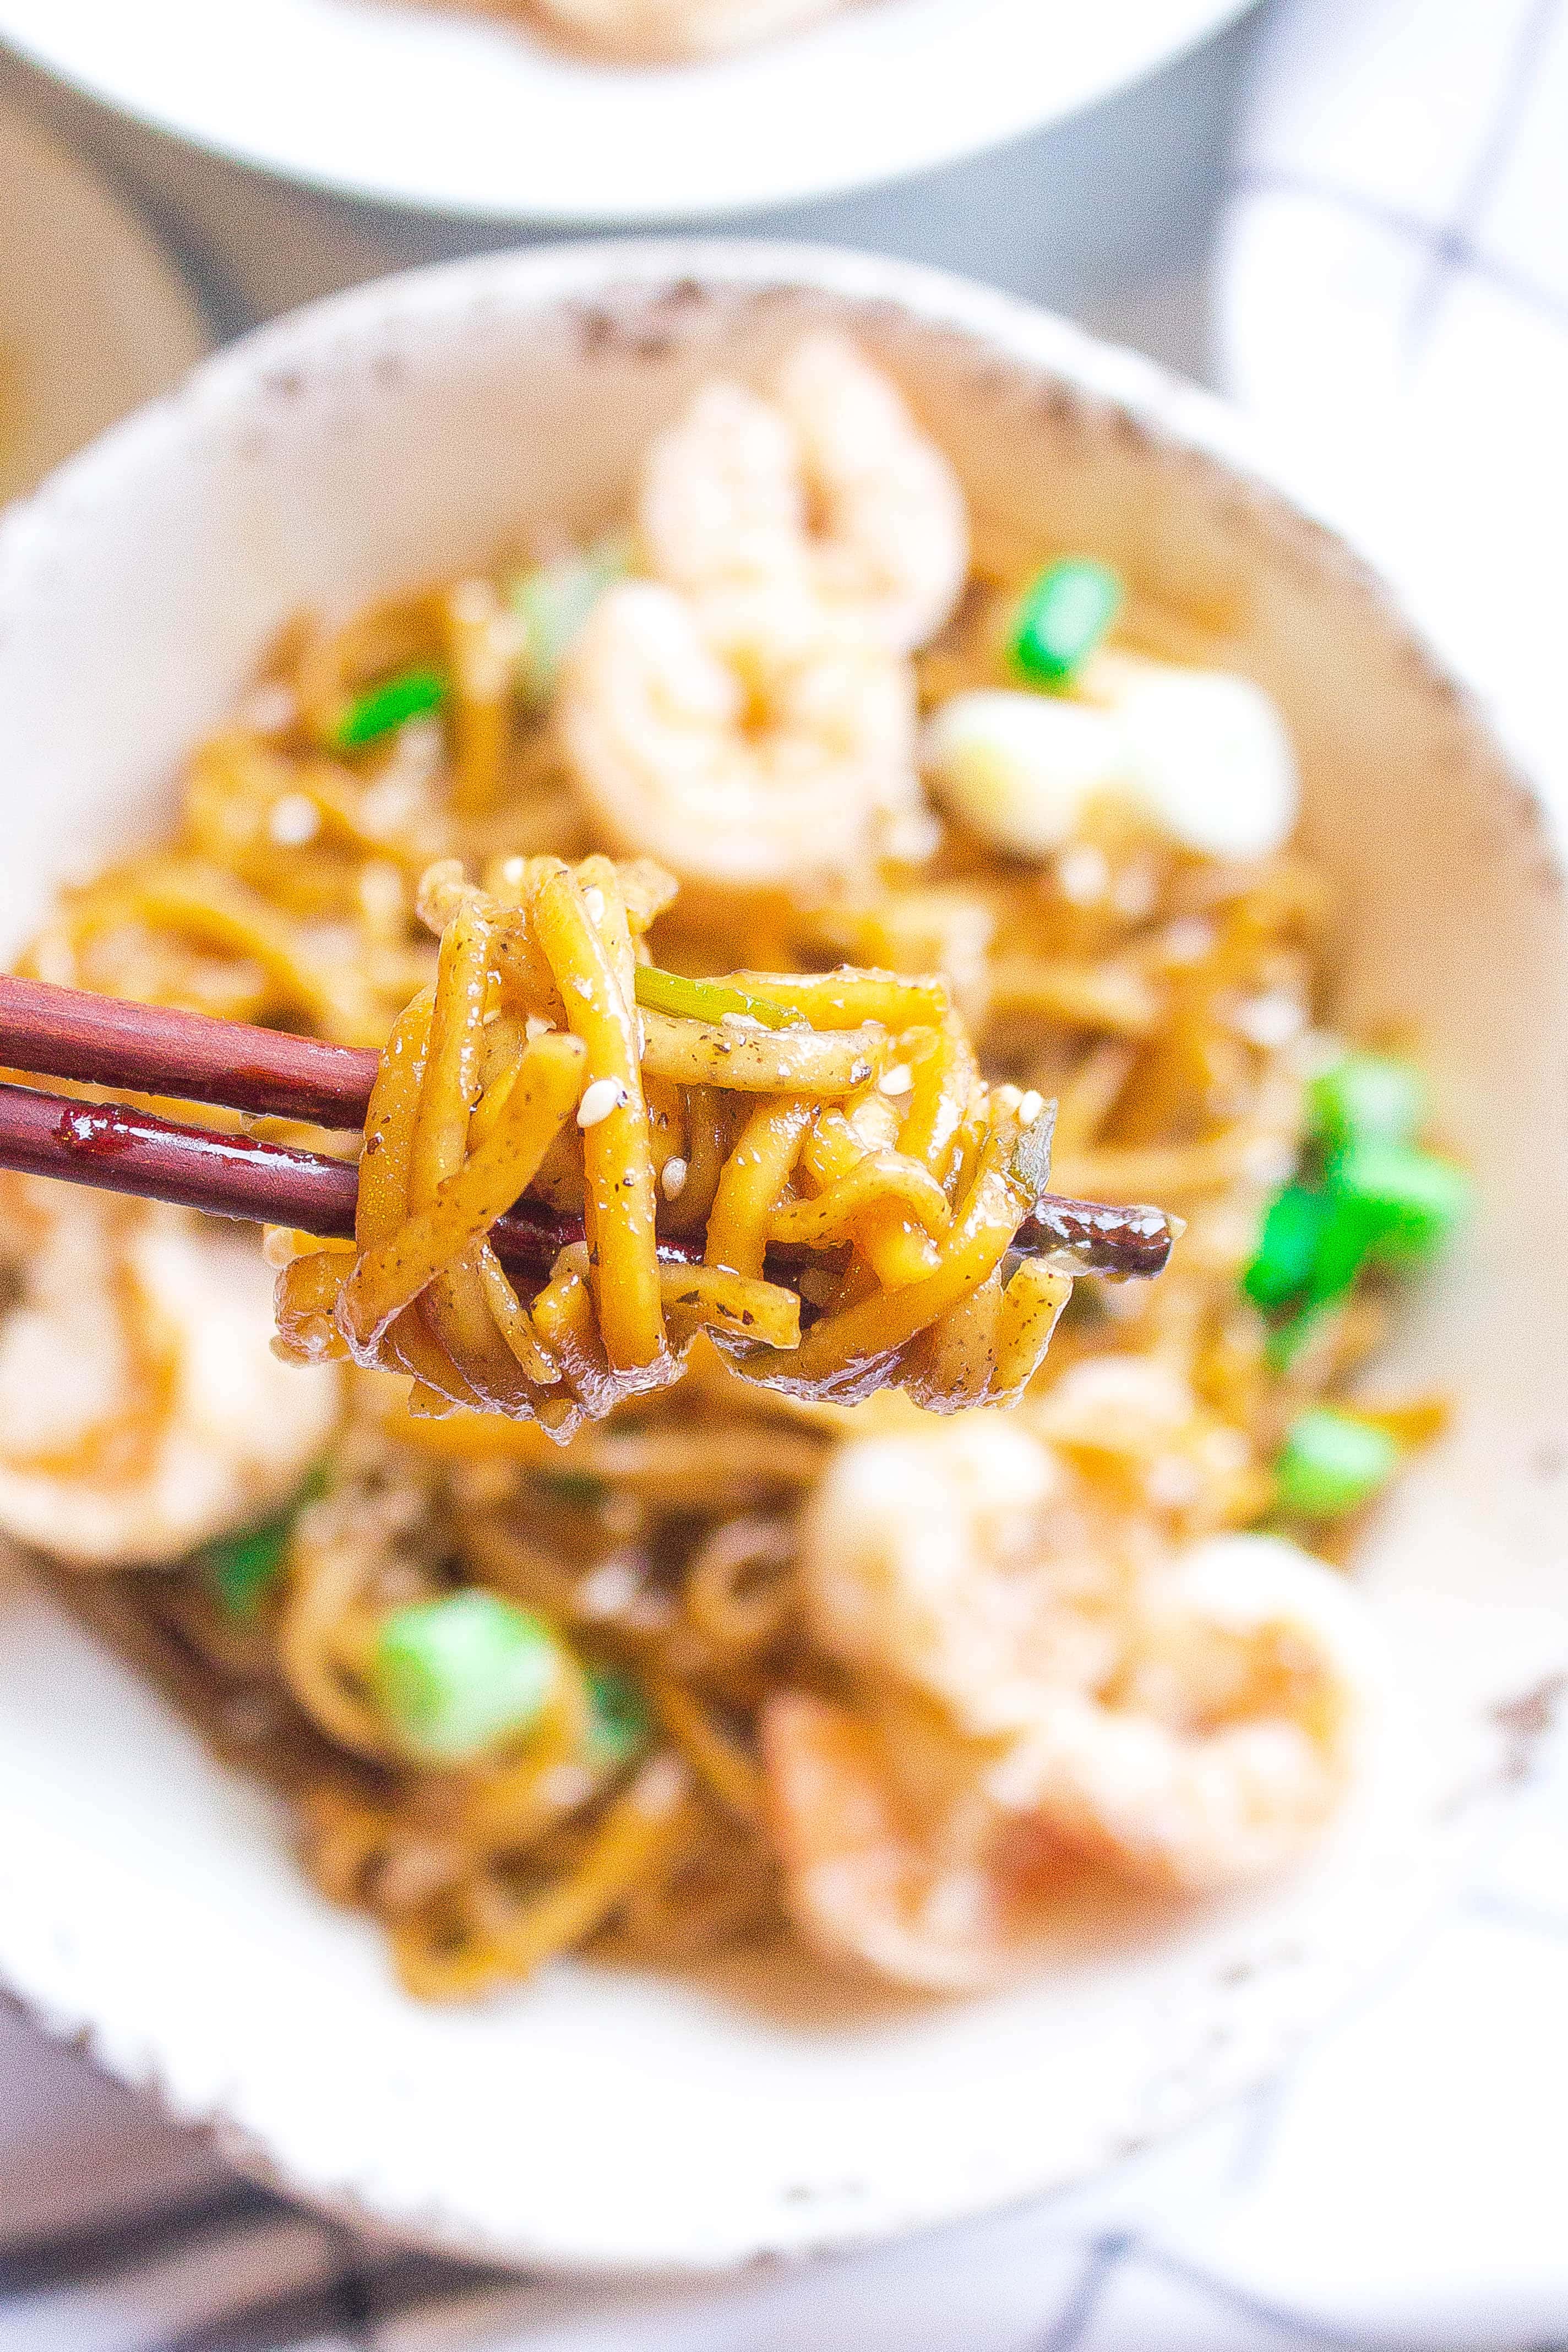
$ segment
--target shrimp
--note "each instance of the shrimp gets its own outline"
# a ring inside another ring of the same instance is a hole
[[[1193,1895],[1250,1883],[1298,1859],[1342,1805],[1363,1755],[1382,1670],[1367,1619],[1340,1576],[1284,1540],[1253,1535],[1212,1535],[1171,1554],[1152,1523],[1116,1549],[1110,1532],[1126,1516],[1097,1502],[1093,1486],[1019,1416],[976,1415],[920,1437],[896,1433],[846,1443],[827,1468],[801,1523],[801,1591],[809,1633],[852,1676],[853,1709],[798,1700],[763,1732],[769,1803],[793,1911],[816,1940],[908,1982],[976,1981],[1005,1963],[1042,1898],[1073,1864],[1093,1864],[1132,1884]],[[1110,1402],[1080,1394],[1056,1413],[1063,1439],[1102,1441],[1089,1409]],[[945,1771],[911,1787],[910,1759],[924,1749]],[[1163,1427],[1168,1418],[1151,1383],[1144,1418]],[[892,1709],[898,1736],[878,1731]]]
[[[896,389],[845,338],[823,331],[804,337],[784,360],[770,401],[731,382],[710,383],[651,448],[644,467],[639,512],[641,538],[655,575],[712,608],[765,589],[803,593],[895,653],[908,654],[932,636],[953,610],[968,571],[968,533],[963,492],[947,458],[918,427]]]
[[[992,1793],[1067,1846],[1136,1884],[1180,1893],[1209,1893],[1266,1877],[1297,1858],[1322,1831],[1342,1803],[1365,1749],[1382,1669],[1370,1622],[1342,1576],[1282,1538],[1233,1533],[1195,1543],[1142,1595],[1121,1673],[1100,1693],[1049,1692],[1034,1725],[992,1774]]]
[[[914,691],[906,663],[827,627],[810,605],[785,593],[749,608],[746,631],[717,648],[692,604],[667,585],[636,581],[614,589],[599,602],[567,658],[557,699],[562,741],[599,830],[616,850],[653,855],[685,879],[737,887],[810,885],[885,856],[915,857],[930,851],[929,822],[913,772]]]
[[[85,1568],[167,1560],[271,1510],[293,1492],[330,1437],[339,1407],[336,1377],[289,1370],[270,1354],[272,1275],[254,1248],[199,1228],[195,1218],[38,1180],[0,1179],[0,1266],[10,1295],[0,1313],[0,1532]]]
[[[1049,1853],[1022,1842],[975,1780],[973,1759],[952,1742],[915,1741],[903,1723],[895,1740],[849,1709],[796,1691],[770,1699],[761,1727],[767,1820],[784,1869],[785,1902],[799,1931],[827,1958],[855,1963],[893,1982],[932,1992],[967,1992],[1000,1981],[1015,1969],[1031,1898],[1053,1874]]]
[[[715,55],[795,29],[831,11],[839,0],[534,0],[535,6],[558,29],[602,53],[640,58],[668,58]]]
[[[806,1507],[801,1532],[802,1585],[809,1629],[823,1649],[864,1675],[890,1679],[935,1701],[963,1731],[976,1738],[1019,1731],[1034,1719],[1042,1688],[1093,1688],[1112,1672],[1121,1649],[1123,1571],[1112,1559],[1108,1527],[1062,1461],[1012,1416],[975,1412],[931,1429],[856,1439],[837,1449]]]

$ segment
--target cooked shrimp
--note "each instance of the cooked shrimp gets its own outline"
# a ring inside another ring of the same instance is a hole
[[[0,1530],[89,1568],[175,1559],[216,1535],[262,1516],[290,1495],[331,1437],[339,1391],[332,1374],[300,1376],[270,1354],[272,1275],[252,1247],[199,1228],[195,1218],[41,1181],[5,1177],[0,1197],[0,1260],[11,1301],[0,1313]]]
[[[1371,1624],[1340,1575],[1281,1538],[1230,1534],[1196,1543],[1142,1592],[1120,1673],[1099,1694],[1060,1688],[1043,1694],[1037,1722],[991,1775],[992,1793],[1070,1848],[1137,1883],[1183,1892],[1206,1892],[1258,1879],[1293,1861],[1318,1836],[1343,1800],[1363,1748],[1379,1670]]]
[[[564,33],[596,50],[614,55],[642,58],[694,57],[717,54],[798,28],[837,5],[839,0],[533,0],[540,12]]]
[[[787,1692],[770,1700],[762,1728],[769,1828],[784,1870],[785,1900],[799,1931],[826,1957],[858,1963],[895,1982],[941,1993],[975,1990],[1005,1976],[1015,1958],[1021,1897],[1037,1885],[1042,1856],[1033,1853],[1026,1874],[1009,1867],[1002,1815],[976,1791],[973,1759],[953,1748],[944,1760],[926,1744],[921,1786],[910,1786],[910,1740],[886,1741],[858,1714],[804,1694]]]
[[[909,653],[933,635],[952,611],[967,572],[968,538],[963,493],[948,459],[919,428],[896,389],[847,340],[824,331],[801,339],[780,368],[771,401],[730,382],[709,384],[654,446],[645,466],[640,505],[641,538],[656,575],[714,609],[763,589],[803,593],[897,653]]]
[[[731,641],[724,659],[705,634],[693,604],[668,586],[641,581],[613,589],[595,608],[567,659],[558,698],[562,740],[599,830],[615,849],[652,854],[684,878],[742,887],[803,885],[855,870],[879,856],[911,856],[931,845],[913,768],[914,698],[908,667],[896,657],[824,628],[809,606],[785,595],[750,609],[750,642]]]
[[[1018,1730],[1034,1720],[1044,1688],[1095,1688],[1113,1669],[1122,1643],[1123,1575],[1110,1564],[1110,1532],[1062,1462],[1012,1416],[975,1412],[931,1429],[851,1441],[837,1450],[805,1510],[800,1542],[803,1588],[811,1632],[825,1649],[858,1671],[921,1691],[938,1702],[964,1732],[984,1737]]]

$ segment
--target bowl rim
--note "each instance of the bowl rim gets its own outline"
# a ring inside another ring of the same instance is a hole
[[[0,604],[58,526],[80,518],[123,467],[245,406],[276,369],[310,363],[321,352],[363,352],[389,319],[458,320],[480,309],[528,310],[642,299],[686,283],[718,293],[776,289],[825,295],[883,318],[897,316],[1037,373],[1120,414],[1155,447],[1204,458],[1225,482],[1267,509],[1272,525],[1308,541],[1314,570],[1374,598],[1393,634],[1419,665],[1420,690],[1457,703],[1477,740],[1495,751],[1496,783],[1506,813],[1526,832],[1544,883],[1560,911],[1568,906],[1568,883],[1544,808],[1473,685],[1429,644],[1342,519],[1329,514],[1291,457],[1222,399],[1027,302],[939,269],[844,248],[776,242],[666,238],[592,240],[446,262],[369,282],[273,320],[196,365],[180,385],[110,428],[0,518]],[[656,2266],[568,2254],[517,2235],[501,2243],[450,2209],[393,2215],[349,2185],[303,2181],[220,2107],[195,2116],[174,2096],[150,2048],[132,2054],[113,2043],[92,2016],[13,1980],[0,1961],[0,1983],[50,2035],[78,2042],[112,2075],[154,2099],[176,2122],[200,2129],[221,2153],[254,2178],[383,2240],[482,2262],[547,2266],[561,2275],[708,2276],[768,2257],[766,2248],[707,2262],[675,2254]],[[847,2250],[998,2206],[994,2197],[969,2208],[869,2217],[859,2227],[837,2220],[800,2251]],[[1271,2051],[1264,2073],[1284,2059]]]

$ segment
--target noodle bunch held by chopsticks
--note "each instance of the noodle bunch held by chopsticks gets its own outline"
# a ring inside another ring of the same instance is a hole
[[[696,1332],[705,1328],[746,1377],[798,1396],[851,1400],[894,1381],[937,1411],[1015,1400],[1040,1364],[1072,1281],[1037,1261],[1004,1262],[1045,1184],[1051,1118],[1040,1094],[984,1085],[942,980],[855,971],[699,982],[640,967],[644,935],[676,887],[653,864],[540,857],[503,861],[495,895],[465,883],[455,861],[425,877],[420,909],[442,936],[437,977],[395,1023],[366,1121],[355,1247],[312,1246],[283,1270],[278,1304],[284,1347],[302,1361],[340,1358],[413,1376],[415,1412],[480,1408],[537,1421],[562,1444],[589,1417],[677,1379]],[[525,1305],[486,1236],[498,1218],[537,1181],[552,1205],[582,1213],[584,1241],[562,1250],[542,1289]],[[704,1236],[703,1264],[660,1264],[658,1220]],[[769,1277],[769,1252],[791,1254],[790,1280]]]

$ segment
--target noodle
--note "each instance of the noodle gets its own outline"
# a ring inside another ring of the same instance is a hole
[[[919,1871],[881,1855],[878,1885],[913,1907],[872,1963],[924,1982],[911,1950],[942,1909],[931,1855],[956,1870],[1002,1736],[964,1720],[952,1646],[931,1670],[890,1662],[899,1602],[834,1635],[823,1586],[835,1478],[870,1444],[937,1444],[910,1407],[1013,1406],[943,1425],[1006,1434],[1047,1481],[1052,1640],[1083,1648],[1075,1690],[1110,1708],[1136,1681],[1132,1616],[1155,1562],[1268,1519],[1281,1440],[1306,1407],[1342,1391],[1382,1325],[1375,1273],[1316,1308],[1292,1352],[1238,1283],[1310,1129],[1324,893],[1291,856],[1202,856],[1127,810],[1094,802],[1048,855],[1004,855],[955,808],[925,862],[856,855],[828,882],[676,880],[613,835],[556,730],[560,675],[525,616],[541,608],[500,570],[380,606],[342,628],[295,627],[239,714],[192,759],[174,840],[63,895],[26,962],[39,977],[378,1046],[352,1246],[293,1238],[279,1287],[283,1345],[344,1386],[324,1487],[280,1521],[275,1570],[247,1615],[226,1602],[216,1549],[58,1588],[160,1680],[222,1749],[283,1790],[316,1884],[384,1923],[403,1982],[425,1998],[471,1997],[584,1944],[647,1960],[795,1927],[847,1948],[812,1917],[800,1803],[870,1775],[841,1816],[923,1843]],[[525,1734],[437,1753],[388,1700],[385,1628],[475,1594],[494,1609],[520,1663],[544,1658]],[[1190,1220],[1172,1269],[1152,1286],[1069,1277],[1013,1250],[1037,1189],[1053,1101],[1059,1188],[1113,1201],[1168,1200]],[[912,664],[923,707],[1007,681],[998,626],[1047,550],[987,548],[957,611]],[[171,1404],[156,1343],[130,1345],[132,1411],[97,1422],[72,1456],[77,1475],[100,1480]],[[520,1286],[489,1236],[524,1192],[582,1226],[536,1287]],[[1133,598],[1119,642],[1190,662],[1210,659],[1226,616],[1166,614]],[[1421,1400],[1383,1412],[1390,1442],[1422,1443],[1441,1415]],[[405,715],[377,734],[372,700],[396,692]]]

